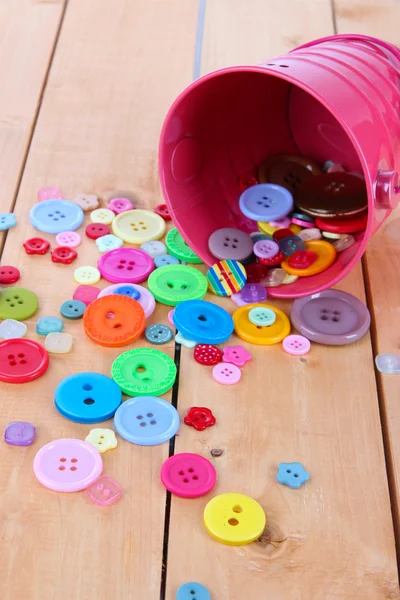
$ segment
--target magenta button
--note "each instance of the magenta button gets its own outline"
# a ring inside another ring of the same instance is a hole
[[[185,498],[196,498],[205,495],[214,487],[216,480],[216,472],[212,463],[202,456],[191,453],[182,453],[171,456],[163,464],[161,470],[161,480],[166,489],[175,495]]]
[[[141,250],[126,247],[115,249],[105,253],[98,261],[98,267],[101,274],[106,280],[115,283],[139,283],[147,279],[150,274],[154,269],[154,261],[150,256]]]

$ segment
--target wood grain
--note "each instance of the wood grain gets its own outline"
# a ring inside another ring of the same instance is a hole
[[[37,292],[40,303],[39,312],[29,322],[28,336],[36,339],[35,322],[39,316],[58,313],[61,302],[71,297],[74,289],[73,271],[77,266],[96,263],[99,255],[94,242],[85,237],[82,226],[83,243],[78,248],[79,257],[72,266],[54,265],[48,255],[28,257],[21,249],[21,242],[35,233],[29,221],[29,209],[35,201],[37,189],[43,185],[59,185],[68,199],[81,192],[97,193],[103,200],[111,191],[125,190],[135,198],[137,206],[150,207],[161,201],[157,169],[157,150],[160,128],[167,109],[176,95],[191,80],[196,32],[197,2],[122,0],[70,0],[15,207],[18,225],[7,238],[3,256],[5,262],[19,267],[22,274],[20,284]],[[123,498],[108,510],[91,503],[84,493],[58,495],[37,483],[32,471],[32,461],[39,448],[50,440],[65,437],[85,438],[91,427],[66,421],[54,408],[53,396],[56,385],[69,374],[81,371],[94,371],[109,374],[112,361],[121,350],[104,349],[91,343],[84,334],[81,322],[66,322],[66,330],[74,336],[74,350],[68,355],[51,357],[51,366],[43,377],[27,385],[2,385],[1,431],[10,420],[28,420],[37,426],[37,439],[33,446],[22,449],[0,444],[0,520],[2,548],[0,555],[0,597],[4,600],[27,600],[136,598],[159,599],[166,492],[159,481],[160,466],[168,454],[168,444],[148,448],[132,445],[120,439],[118,448],[104,455],[104,473],[116,479],[123,488]],[[151,320],[166,322],[167,307],[159,306]],[[173,355],[173,343],[164,350]]]
[[[220,386],[213,380],[210,370],[194,361],[191,350],[182,349],[178,405],[183,416],[190,406],[209,406],[217,418],[217,426],[200,433],[188,427],[182,429],[175,445],[175,452],[197,452],[211,459],[217,470],[217,486],[207,497],[189,501],[173,497],[169,537],[167,599],[171,600],[182,579],[198,581],[209,587],[212,597],[220,599],[284,600],[310,598],[314,600],[398,598],[396,560],[370,337],[348,347],[329,347],[313,344],[310,354],[302,358],[286,355],[279,346],[259,347],[243,344],[253,355],[253,360],[244,367],[241,382],[235,386]],[[266,4],[255,0],[244,4],[217,0],[207,4],[202,67],[203,72],[234,63],[258,62],[270,55],[274,56],[303,41],[333,33],[330,2],[309,3],[304,1]],[[228,547],[213,541],[204,530],[202,512],[209,498],[229,490],[244,493],[256,498],[266,510],[267,526],[260,540],[246,547]],[[297,491],[280,486],[275,479],[278,463],[301,461],[311,473],[311,481]],[[362,273],[359,265],[340,287],[365,301]],[[291,303],[271,300],[288,313]],[[219,458],[211,458],[212,448],[224,451]],[[228,300],[222,303],[232,313],[235,306]],[[230,343],[243,343],[235,337]]]

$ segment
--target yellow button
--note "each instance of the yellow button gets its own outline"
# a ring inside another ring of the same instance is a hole
[[[279,229],[277,227],[273,227],[267,222],[257,222],[258,228],[261,233],[264,233],[272,236],[273,233]],[[295,224],[291,223],[289,226],[289,228],[293,233],[297,235],[302,229],[301,227]]]
[[[298,277],[294,275],[291,275],[288,273],[287,272],[282,282],[282,284],[290,284],[295,282],[298,278]]]
[[[91,221],[95,223],[101,223],[106,225],[110,225],[113,221],[115,217],[115,213],[109,209],[103,208],[99,208],[91,212],[90,217]]]
[[[90,266],[83,266],[76,269],[74,273],[74,277],[77,282],[81,284],[85,284],[90,285],[96,284],[100,279],[101,275],[98,269],[94,267]]]
[[[291,275],[295,275],[299,277],[311,276],[322,272],[332,265],[336,257],[336,250],[331,243],[321,240],[305,241],[306,250],[314,252],[317,254],[317,259],[307,269],[302,269],[290,267],[288,263],[288,259],[286,259],[281,263],[281,267],[288,273]]]
[[[290,322],[286,314],[281,310],[273,306],[263,303],[257,303],[255,304],[248,304],[236,310],[233,315],[234,326],[236,334],[242,339],[248,342],[259,345],[271,345],[281,342],[290,332]],[[259,308],[264,306],[275,312],[276,318],[273,324],[269,326],[262,326],[253,324],[248,317],[249,313],[252,308]]]
[[[226,493],[217,496],[210,500],[206,506],[204,512],[204,523],[207,530],[210,535],[217,540],[225,544],[238,546],[250,543],[259,538],[262,534],[264,530],[266,522],[266,517],[263,509],[259,503],[253,499],[245,495],[237,493]]]
[[[113,233],[124,241],[131,244],[140,245],[148,241],[157,240],[163,237],[166,227],[165,220],[154,212],[145,210],[138,209],[122,212],[114,220],[112,224]]]
[[[91,430],[85,440],[87,442],[94,446],[101,454],[111,449],[116,448],[118,444],[116,436],[114,431],[110,429],[96,428]]]
[[[44,346],[47,351],[51,353],[63,354],[70,352],[73,343],[73,339],[71,335],[67,333],[51,332],[46,337]]]

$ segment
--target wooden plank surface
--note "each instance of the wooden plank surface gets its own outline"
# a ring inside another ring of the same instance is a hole
[[[161,201],[157,169],[157,151],[159,132],[165,113],[176,95],[192,78],[198,4],[194,2],[144,2],[140,0],[70,0],[16,204],[17,227],[7,238],[3,257],[5,262],[19,267],[22,274],[20,284],[38,292],[40,310],[29,322],[28,336],[36,339],[35,322],[39,316],[58,313],[61,302],[71,297],[74,289],[73,271],[78,265],[95,265],[99,255],[95,243],[84,236],[84,228],[79,228],[83,239],[77,261],[71,266],[54,265],[48,255],[29,257],[21,249],[21,242],[35,233],[29,221],[29,209],[35,201],[37,189],[43,185],[59,185],[68,199],[80,192],[96,193],[103,198],[113,191],[125,190],[135,197],[137,206],[150,207]],[[53,396],[56,385],[69,374],[81,371],[95,371],[109,374],[112,361],[121,350],[104,349],[91,343],[84,334],[81,322],[66,322],[66,330],[74,336],[74,350],[68,355],[51,357],[51,366],[43,377],[27,385],[2,385],[1,431],[10,420],[28,420],[37,426],[37,440],[33,446],[22,449],[0,444],[0,487],[0,597],[4,600],[27,600],[136,598],[159,599],[160,593],[165,505],[165,491],[159,480],[159,469],[168,452],[168,444],[146,448],[133,445],[120,439],[118,448],[104,455],[104,473],[116,479],[122,486],[123,498],[109,510],[104,510],[89,501],[84,494],[57,494],[40,485],[32,473],[32,461],[39,448],[48,441],[63,437],[85,438],[91,427],[69,422],[54,409]],[[151,322],[166,321],[167,307],[159,307]],[[165,351],[173,355],[174,346],[170,343]]]
[[[175,443],[175,452],[197,452],[212,460],[217,470],[217,485],[207,497],[189,501],[172,497],[168,553],[167,599],[172,600],[182,577],[201,582],[209,588],[213,597],[221,599],[284,600],[311,598],[315,600],[398,598],[396,560],[370,337],[364,339],[349,347],[329,347],[313,344],[310,354],[300,359],[286,355],[279,346],[265,348],[243,344],[253,355],[252,361],[243,368],[242,380],[234,387],[222,387],[213,380],[210,371],[195,362],[189,349],[182,348],[178,405],[182,416],[190,406],[209,406],[217,417],[217,426],[200,433],[184,427]],[[269,3],[253,0],[245,4],[216,0],[207,4],[202,62],[203,73],[225,65],[258,62],[310,39],[334,33],[330,1]],[[203,527],[202,512],[209,499],[216,494],[233,491],[244,493],[256,498],[266,510],[267,526],[260,540],[246,547],[229,547],[212,540]],[[281,486],[275,480],[277,464],[299,460],[311,473],[311,481],[297,492]],[[365,300],[362,273],[359,266],[339,287]],[[288,313],[291,303],[271,301]],[[211,449],[220,449],[224,453],[218,458],[211,458]],[[232,313],[235,306],[228,300],[222,304]]]

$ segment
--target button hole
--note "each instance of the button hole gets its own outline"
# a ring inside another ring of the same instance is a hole
[[[95,402],[92,398],[88,398],[83,401],[86,405],[91,405],[95,403]]]
[[[232,518],[228,520],[228,523],[232,526],[236,526],[240,523],[239,522],[236,518]]]

